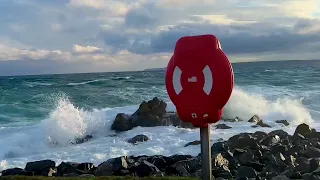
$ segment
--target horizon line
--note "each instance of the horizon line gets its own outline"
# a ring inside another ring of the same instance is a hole
[[[153,68],[148,68],[140,70],[135,70],[117,71],[102,71],[84,72],[79,72],[61,73],[57,73],[39,74],[28,74],[10,75],[0,75],[0,79],[2,77],[12,77],[29,76],[42,76],[57,75],[61,75],[86,74],[104,73],[114,73],[131,72],[138,72],[149,71],[155,69],[164,69],[168,67],[155,67]],[[237,64],[254,63],[272,62],[295,61],[319,61],[320,59],[307,59],[305,60],[271,60],[253,61],[247,61],[235,62],[231,62],[231,64]]]

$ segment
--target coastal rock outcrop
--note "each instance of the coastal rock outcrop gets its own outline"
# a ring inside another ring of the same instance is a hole
[[[140,126],[143,127],[170,126],[169,125],[186,128],[193,128],[192,124],[181,121],[176,113],[172,112],[166,112],[167,105],[164,101],[160,100],[156,97],[151,100],[147,102],[145,101],[142,102],[137,110],[131,115],[126,114],[122,113],[118,113],[111,127],[112,130],[119,132],[131,130],[132,128]]]
[[[276,130],[268,133],[259,131],[252,133],[241,133],[233,136],[227,140],[214,143],[211,148],[212,158],[212,170],[215,179],[320,179],[320,138],[319,133],[306,124],[300,124],[292,135],[282,130]],[[22,175],[29,176],[77,176],[82,177],[105,176],[123,176],[146,177],[178,176],[187,177],[201,177],[201,162],[200,153],[198,156],[184,155],[176,154],[178,155],[166,156],[159,155],[149,156],[123,156],[107,160],[103,162],[96,167],[91,163],[87,162],[82,163],[68,162],[63,162],[56,167],[55,162],[50,160],[44,160],[27,163],[24,169],[18,167],[2,171],[2,176]],[[196,145],[200,141],[196,141],[187,144],[192,145]],[[147,137],[141,135],[138,139],[143,139]]]

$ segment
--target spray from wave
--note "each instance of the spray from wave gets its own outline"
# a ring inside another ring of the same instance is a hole
[[[227,118],[233,118],[238,117],[244,120],[248,120],[250,118],[254,115],[258,115],[263,119],[267,121],[283,120],[284,119],[290,121],[292,125],[296,125],[301,123],[305,123],[312,124],[313,122],[312,118],[308,109],[304,107],[299,99],[279,98],[275,101],[271,101],[265,98],[263,95],[254,93],[248,93],[244,91],[237,87],[234,90],[230,99],[225,108],[224,117]]]
[[[106,152],[106,147],[111,148],[110,154],[112,149],[117,149],[116,155],[123,155],[119,152],[138,153],[151,153],[151,151],[144,151],[139,147],[127,146],[125,140],[118,139],[122,143],[115,143],[113,138],[106,136],[114,133],[110,127],[117,113],[133,113],[138,107],[138,105],[115,108],[95,109],[89,111],[77,107],[71,102],[67,96],[61,95],[55,98],[55,106],[47,118],[42,121],[37,125],[26,127],[10,129],[10,134],[0,131],[0,158],[6,161],[10,166],[16,163],[16,158],[20,159],[19,163],[23,164],[29,159],[36,159],[46,154],[53,158],[62,159],[66,158],[71,156],[70,160],[75,161],[79,159],[89,161],[92,157],[91,153],[82,156],[83,151],[79,150],[80,156],[74,154],[78,146],[71,144],[77,139],[89,134],[95,138],[92,142],[81,144],[81,147],[87,148],[91,147],[97,154],[102,154]],[[250,94],[244,91],[239,88],[235,88],[230,100],[226,106],[224,116],[231,118],[238,117],[244,120],[249,119],[252,115],[256,114],[262,118],[275,128],[281,128],[281,126],[276,124],[271,124],[276,120],[287,119],[293,125],[304,122],[311,124],[313,122],[309,112],[298,100],[282,98],[279,98],[275,101],[271,101],[258,94]],[[121,135],[127,138],[146,132],[152,135],[152,141],[143,145],[144,149],[149,150],[155,147],[162,150],[156,153],[160,153],[175,154],[178,150],[184,153],[192,153],[196,147],[185,148],[184,144],[196,137],[194,130],[186,130],[186,134],[181,134],[181,128],[169,127],[142,128],[138,127]],[[215,137],[227,138],[235,134],[245,131],[268,130],[268,129],[252,129],[250,123],[238,123],[230,124],[233,128],[227,131],[221,131],[217,130],[213,131]],[[176,107],[169,101],[168,106],[168,111],[174,111]],[[70,152],[70,154],[64,154],[62,158],[61,153],[66,151]],[[173,144],[169,142],[180,142],[177,144]],[[163,143],[157,145],[158,141]],[[293,126],[288,129],[296,128]],[[109,154],[104,157],[109,157]]]
[[[57,100],[57,104],[55,109],[49,114],[49,118],[41,122],[41,127],[44,131],[45,138],[50,144],[67,145],[75,142],[76,139],[84,137],[87,135],[92,135],[101,132],[105,126],[106,118],[103,112],[98,110],[88,111],[84,110],[74,106],[71,102],[66,96],[62,96]]]

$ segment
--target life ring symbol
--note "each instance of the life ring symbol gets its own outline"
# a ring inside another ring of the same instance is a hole
[[[204,88],[203,86],[203,91],[208,95],[210,94],[213,86],[213,83],[212,72],[209,66],[207,65],[202,71],[205,79]],[[176,66],[173,73],[173,79],[172,77],[173,85],[174,89],[176,94],[179,95],[183,89],[181,83],[181,76],[182,72],[180,68],[177,66]],[[196,77],[191,77],[189,82],[193,82],[196,81]]]

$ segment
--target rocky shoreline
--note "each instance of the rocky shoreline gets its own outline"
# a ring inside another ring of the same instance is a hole
[[[235,179],[239,180],[246,179],[258,180],[269,179],[279,180],[294,179],[315,180],[320,178],[320,133],[310,127],[306,124],[301,124],[296,127],[295,132],[291,135],[280,129],[268,133],[260,131],[252,133],[240,133],[231,137],[227,140],[221,140],[213,144],[211,152],[212,156],[212,172],[215,179]],[[154,177],[172,176],[191,177],[201,177],[201,159],[200,154],[196,156],[175,154],[171,156],[153,155],[155,156],[123,156],[107,160],[96,166],[92,163],[88,162],[79,163],[73,162],[63,162],[59,164],[49,159],[32,162],[28,162],[24,168],[17,168],[7,169],[3,171],[1,176],[11,176],[15,175],[34,176],[82,177],[115,176]],[[121,113],[117,115],[111,129],[117,132],[121,132],[126,131],[138,126],[146,127],[163,126],[170,125],[187,128],[193,128],[191,124],[182,122],[174,112],[166,112],[166,104],[157,98],[155,98],[150,101],[142,103],[137,111],[131,115]],[[252,128],[257,127],[270,128],[271,126],[267,124],[255,114],[248,122],[253,123]],[[147,136],[141,134],[127,141],[133,144],[150,140]],[[84,143],[94,137],[88,135],[84,137],[76,139],[73,143],[77,144]],[[230,129],[231,127],[225,124],[218,124],[214,127],[221,129]],[[244,121],[236,117],[235,119],[225,119],[222,121],[231,122]],[[288,127],[289,123],[285,120],[277,120],[276,122]],[[184,146],[199,145],[199,141],[193,141]]]

